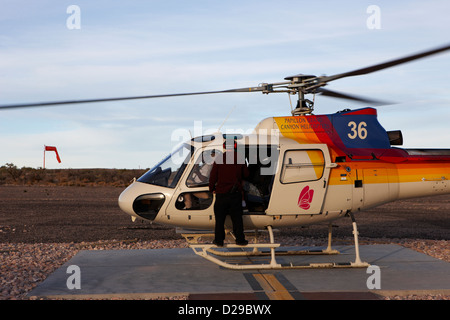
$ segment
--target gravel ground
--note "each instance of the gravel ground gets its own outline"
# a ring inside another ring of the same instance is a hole
[[[60,187],[0,186],[0,300],[27,300],[26,294],[80,250],[147,249],[187,247],[186,243],[173,229],[146,223],[132,223],[129,218],[117,208],[117,198],[122,189],[111,187]],[[356,217],[360,234],[360,244],[389,243],[399,244],[445,261],[450,262],[450,218],[450,195],[437,197],[400,201],[359,213]],[[324,245],[326,241],[327,225],[318,225],[305,228],[294,228],[282,230],[275,236],[282,245]],[[353,244],[351,223],[346,218],[333,222],[333,242],[337,244]],[[450,300],[450,296],[442,295],[410,295],[385,297],[389,300]],[[187,297],[175,297],[182,300]]]

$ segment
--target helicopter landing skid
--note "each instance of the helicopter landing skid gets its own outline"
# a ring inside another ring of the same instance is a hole
[[[280,247],[280,244],[274,243],[273,231],[271,226],[267,226],[270,238],[270,243],[250,243],[244,246],[233,244],[224,244],[222,248],[230,248],[231,250],[247,248],[253,248],[253,251],[225,251],[217,250],[218,246],[214,244],[203,244],[198,242],[200,237],[214,236],[214,234],[181,234],[185,238],[193,251],[198,255],[218,265],[228,269],[239,270],[264,269],[300,269],[323,268],[350,268],[355,267],[360,268],[369,266],[369,264],[360,260],[359,255],[359,246],[357,240],[357,235],[356,224],[354,221],[353,225],[354,229],[356,258],[354,262],[338,263],[331,262],[329,263],[312,263],[301,265],[295,265],[291,263],[287,264],[281,264],[277,262],[276,255],[334,255],[340,253],[336,250],[331,249],[331,223],[329,227],[329,236],[327,249],[321,250],[304,250],[276,251],[274,250]],[[267,256],[270,255],[271,259],[269,263],[258,264],[254,264],[249,260],[242,264],[229,263],[216,257],[242,257]],[[269,248],[270,252],[258,250],[261,248]]]

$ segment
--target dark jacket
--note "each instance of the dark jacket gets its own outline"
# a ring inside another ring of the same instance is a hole
[[[236,153],[234,156],[234,161],[231,163],[226,163],[227,157],[227,152],[223,154],[222,159],[216,159],[216,162],[214,162],[210,175],[209,182],[209,189],[212,193],[214,191],[219,194],[228,193],[233,190],[233,187],[242,193],[242,180],[250,175],[247,167],[245,163],[243,164],[238,163]]]

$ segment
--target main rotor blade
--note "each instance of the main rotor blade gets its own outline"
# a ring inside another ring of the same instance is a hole
[[[249,88],[232,89],[228,90],[214,91],[201,92],[181,93],[170,94],[152,95],[143,96],[121,97],[111,98],[89,99],[76,100],[54,101],[47,102],[29,103],[18,104],[4,105],[0,105],[0,109],[8,109],[21,108],[36,107],[51,106],[73,104],[92,103],[114,101],[132,100],[145,99],[158,98],[171,97],[182,96],[197,95],[201,95],[223,93],[246,92],[252,92],[263,91],[265,87],[247,87]]]
[[[450,49],[450,44],[449,44],[442,47],[430,50],[420,53],[393,60],[375,65],[359,69],[352,71],[334,75],[328,76],[319,77],[319,82],[327,82],[332,81],[346,77],[354,76],[358,75],[362,75],[374,72],[408,62],[422,58],[445,51]]]
[[[383,101],[359,96],[351,95],[344,93],[333,91],[327,89],[321,88],[317,88],[316,92],[321,94],[322,95],[331,97],[336,98],[351,100],[361,102],[367,103],[376,106],[386,105],[389,104],[394,104],[391,102]]]

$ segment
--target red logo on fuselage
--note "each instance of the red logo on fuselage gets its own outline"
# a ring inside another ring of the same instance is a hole
[[[303,209],[307,211],[310,207],[310,203],[312,202],[314,193],[314,190],[309,188],[309,186],[305,186],[307,187],[304,187],[299,196],[298,201],[298,206]]]

